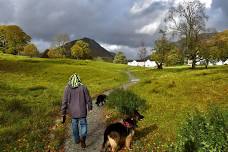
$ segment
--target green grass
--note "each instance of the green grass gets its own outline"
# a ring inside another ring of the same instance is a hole
[[[215,105],[219,107],[225,118],[226,124],[228,124],[228,66],[220,66],[216,67],[212,67],[208,69],[199,68],[194,70],[185,67],[167,68],[163,70],[156,70],[141,68],[130,68],[133,73],[141,79],[140,83],[130,88],[131,92],[132,91],[147,101],[150,106],[148,111],[140,111],[144,114],[145,118],[140,124],[136,134],[136,138],[133,149],[136,151],[146,151],[150,150],[159,151],[164,151],[167,145],[175,141],[177,130],[180,128],[188,113],[193,113],[196,109],[202,112],[206,112],[211,105]]]
[[[64,138],[64,127],[56,122],[56,119],[60,118],[60,110],[61,100],[65,86],[70,75],[74,73],[79,73],[82,81],[88,88],[92,97],[94,97],[98,94],[104,91],[118,86],[123,83],[128,81],[128,78],[125,72],[126,66],[98,61],[91,61],[89,60],[79,61],[68,59],[50,59],[30,58],[19,56],[0,54],[0,134],[0,151],[47,151],[48,149],[55,150],[59,150]]]

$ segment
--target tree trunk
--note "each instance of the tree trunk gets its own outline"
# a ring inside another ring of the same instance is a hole
[[[192,69],[195,69],[196,65],[196,59],[193,59],[192,62]]]
[[[206,59],[205,64],[205,68],[207,69],[208,68],[209,60]]]
[[[158,65],[158,69],[163,69],[162,63],[161,63],[159,64]]]

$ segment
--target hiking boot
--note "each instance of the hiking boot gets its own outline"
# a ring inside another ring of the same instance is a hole
[[[86,148],[86,144],[84,139],[82,139],[81,142],[81,148]]]
[[[77,144],[80,144],[80,140],[78,140],[74,142]]]

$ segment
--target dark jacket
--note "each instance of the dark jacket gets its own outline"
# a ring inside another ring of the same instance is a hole
[[[92,100],[89,94],[89,92],[87,88],[83,85],[80,85],[80,86],[76,88],[71,88],[68,84],[65,89],[62,103],[61,112],[62,110],[62,115],[66,115],[67,112],[67,110],[72,117],[73,118],[82,118],[87,116],[87,109],[90,110],[92,110]]]

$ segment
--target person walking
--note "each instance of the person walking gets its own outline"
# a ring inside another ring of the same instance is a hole
[[[88,90],[86,86],[82,84],[82,83],[78,74],[73,74],[69,79],[68,83],[65,88],[64,95],[63,97],[61,110],[62,114],[62,123],[65,123],[67,110],[72,118],[72,124],[73,138],[75,143],[77,144],[81,143],[81,148],[86,148],[87,128],[87,111],[91,111],[92,109],[92,100]],[[80,135],[79,132],[79,125],[80,127]]]

